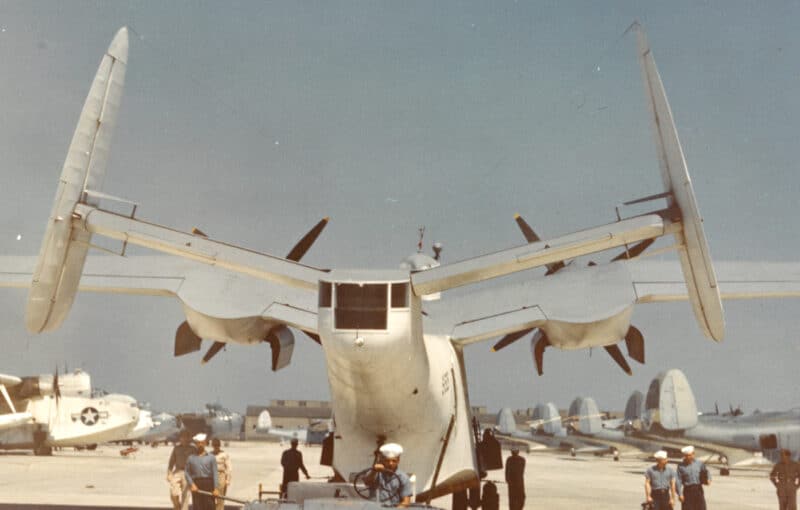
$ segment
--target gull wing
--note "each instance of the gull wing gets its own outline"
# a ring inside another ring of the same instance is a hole
[[[317,331],[317,288],[286,285],[278,282],[256,279],[237,271],[181,258],[164,256],[88,256],[86,260],[77,290],[94,292],[176,297],[187,312],[196,312],[215,321],[236,320],[258,318],[273,324],[284,324],[312,333]],[[31,286],[31,279],[36,262],[34,257],[0,256],[0,287],[27,288]]]
[[[440,301],[426,302],[425,308],[428,313],[429,330],[450,336],[455,344],[464,345],[536,327],[544,327],[549,322],[583,324],[589,327],[611,317],[627,317],[626,313],[637,303],[676,301],[688,301],[690,297],[680,261],[665,261],[632,259],[618,261],[608,264],[567,269],[548,276],[526,272],[527,280],[488,286],[458,295],[450,295]],[[750,299],[800,297],[800,263],[758,262],[718,262],[716,265],[720,294],[723,299]]]
[[[429,317],[430,328],[441,334],[449,335],[454,343],[465,345],[510,333],[536,327],[542,327],[549,321],[590,324],[624,313],[637,301],[626,262],[617,262],[611,264],[591,266],[574,270],[563,270],[549,276],[526,274],[530,278],[524,281],[489,286],[459,295],[450,295],[440,301],[426,302],[425,307]]]

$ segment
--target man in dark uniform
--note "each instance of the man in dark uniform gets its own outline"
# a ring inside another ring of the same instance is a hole
[[[506,459],[505,470],[505,478],[508,486],[509,510],[522,510],[524,506],[526,496],[524,482],[524,475],[526,460],[519,455],[519,447],[513,446],[511,449],[511,455]]]
[[[653,510],[671,510],[673,507],[676,488],[676,474],[674,470],[667,465],[667,452],[662,450],[655,453],[656,465],[649,467],[645,473],[645,489],[646,501],[653,505]]]
[[[779,510],[796,510],[797,491],[800,486],[800,464],[791,460],[791,451],[782,448],[780,461],[774,466],[770,474],[770,480],[776,488],[779,501]]]
[[[170,493],[172,505],[174,510],[187,510],[189,505],[189,499],[188,497],[189,487],[186,481],[184,472],[187,459],[191,455],[195,453],[195,447],[190,443],[191,437],[189,430],[184,429],[180,431],[179,439],[179,443],[174,447],[169,460],[166,479],[170,485]]]
[[[219,488],[218,468],[215,455],[205,450],[207,443],[207,434],[199,433],[193,437],[197,451],[187,459],[185,469],[185,477],[192,493],[192,510],[215,510],[215,497],[219,495],[218,486]],[[214,497],[205,494],[201,494],[197,491],[212,493]]]
[[[686,446],[681,451],[684,456],[683,462],[677,466],[677,487],[682,510],[706,510],[706,506],[704,495],[703,485],[710,485],[711,478],[705,464],[695,459],[693,446]]]
[[[291,440],[291,448],[286,450],[282,453],[281,462],[283,469],[283,476],[282,483],[280,488],[281,496],[285,498],[288,488],[288,483],[294,481],[299,481],[299,476],[298,472],[300,469],[308,480],[310,477],[304,465],[301,452],[297,449],[298,445],[298,441],[296,438]]]

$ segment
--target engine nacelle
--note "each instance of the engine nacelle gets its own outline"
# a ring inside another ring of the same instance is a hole
[[[55,395],[55,389],[56,377],[50,373],[38,376],[23,377],[20,385],[15,388],[14,396],[18,399],[28,399],[46,396]],[[91,379],[89,374],[77,369],[76,372],[59,375],[57,380],[60,396],[70,396],[91,397]]]

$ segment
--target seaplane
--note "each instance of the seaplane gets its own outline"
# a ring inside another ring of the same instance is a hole
[[[203,361],[209,361],[225,344],[270,344],[272,370],[287,366],[299,331],[317,343],[324,353],[334,416],[333,468],[343,484],[374,463],[376,446],[388,441],[406,446],[400,467],[415,477],[417,503],[478,486],[486,468],[477,452],[478,438],[471,418],[463,353],[468,346],[496,338],[495,352],[528,335],[537,371],[542,372],[544,350],[603,348],[627,373],[631,370],[619,345],[624,344],[630,359],[644,363],[644,334],[630,322],[636,305],[687,300],[703,334],[719,342],[724,336],[723,299],[800,296],[798,264],[712,264],[701,216],[666,94],[644,30],[633,24],[663,190],[626,201],[625,206],[637,205],[637,214],[619,214],[617,221],[542,240],[524,220],[519,223],[527,243],[444,265],[438,257],[416,252],[395,269],[373,270],[312,267],[300,261],[329,220],[322,220],[284,256],[263,253],[211,238],[200,230],[183,231],[139,219],[139,205],[102,191],[113,132],[117,122],[129,59],[128,28],[120,28],[103,57],[82,110],[62,171],[38,257],[4,257],[0,279],[5,286],[29,288],[25,321],[28,331],[41,333],[55,330],[65,321],[78,291],[167,296],[178,299],[186,318],[173,336],[176,355],[199,351],[203,341],[213,342]],[[87,256],[97,237],[120,244],[115,256]],[[161,255],[130,256],[128,246],[143,247]],[[656,260],[646,255],[673,253],[675,260]],[[648,251],[653,241],[665,237],[668,245]]]
[[[12,450],[29,449],[36,455],[50,455],[54,447],[96,448],[98,444],[126,439],[134,431],[140,419],[138,406],[120,398],[91,397],[90,378],[85,372],[78,371],[60,376],[56,374],[22,377],[0,373],[0,449]]]

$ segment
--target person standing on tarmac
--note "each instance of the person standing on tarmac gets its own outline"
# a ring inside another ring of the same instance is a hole
[[[232,471],[232,466],[229,454],[221,449],[221,443],[219,438],[212,438],[213,453],[216,459],[218,471],[218,478],[219,482],[218,487],[219,495],[225,496],[231,483]],[[225,499],[217,498],[215,505],[217,510],[224,510]]]
[[[173,510],[188,510],[189,502],[188,491],[189,493],[189,487],[186,482],[184,472],[186,461],[190,455],[195,452],[195,447],[190,443],[191,437],[189,430],[184,429],[180,431],[178,444],[174,446],[169,460],[166,478],[170,488],[170,494]]]
[[[652,504],[653,510],[670,510],[673,508],[676,490],[676,473],[672,468],[667,465],[667,451],[660,450],[654,454],[656,461],[656,465],[649,467],[645,473],[645,489],[646,501]]]
[[[298,440],[294,438],[290,442],[291,448],[283,452],[281,458],[281,464],[283,468],[283,477],[280,489],[281,497],[286,498],[288,489],[288,483],[294,481],[299,481],[299,476],[298,471],[301,469],[307,479],[311,479],[303,462],[302,453],[297,449],[298,445]]]
[[[218,495],[218,469],[215,456],[205,450],[208,437],[203,433],[199,433],[193,437],[198,451],[186,460],[185,477],[192,493],[192,510],[215,510],[214,497]],[[213,496],[198,493],[198,491],[211,492]]]
[[[505,479],[508,486],[509,510],[523,510],[526,498],[524,480],[524,475],[526,460],[519,455],[519,446],[511,446],[511,455],[506,459],[505,470]]]
[[[677,490],[681,504],[682,510],[706,510],[706,503],[704,497],[703,485],[710,485],[711,478],[705,464],[694,458],[694,446],[686,446],[681,451],[684,456],[683,461],[677,466]]]
[[[787,449],[781,449],[781,458],[779,462],[775,464],[770,474],[770,480],[776,488],[779,502],[779,510],[796,510],[797,494],[798,487],[800,487],[800,464],[791,460],[791,452]]]

